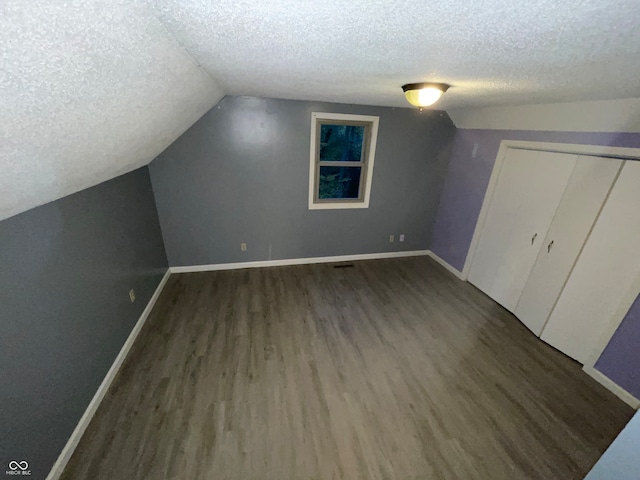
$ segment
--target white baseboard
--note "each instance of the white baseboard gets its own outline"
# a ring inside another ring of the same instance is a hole
[[[592,367],[583,366],[583,371],[617,396],[631,407],[637,410],[640,408],[640,400],[635,397],[599,371]]]
[[[171,273],[171,269],[168,269],[159,284],[115,360],[102,382],[59,456],[45,480],[58,480],[72,455],[86,429],[96,412],[100,404],[129,352],[155,304],[167,281]]]
[[[429,250],[428,252],[428,256],[435,260],[438,263],[461,280],[466,280],[461,272],[455,268],[436,254]]]
[[[245,262],[216,264],[170,267],[171,273],[183,273],[241,269],[279,266],[313,264],[363,260],[393,258],[419,256],[424,256],[429,254],[429,250],[419,250],[417,251],[385,252],[377,253],[319,257],[287,259]]]

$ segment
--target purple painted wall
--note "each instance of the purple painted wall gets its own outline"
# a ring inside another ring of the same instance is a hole
[[[597,145],[640,148],[640,133],[601,133],[501,130],[459,129],[454,140],[448,171],[433,230],[430,249],[451,265],[462,271],[500,144],[501,140],[516,140]],[[596,365],[597,369],[638,398],[640,398],[640,295],[620,326]],[[476,144],[477,148],[475,157],[472,156]]]
[[[640,398],[640,297],[639,295],[596,364],[595,368],[604,374],[637,398]]]

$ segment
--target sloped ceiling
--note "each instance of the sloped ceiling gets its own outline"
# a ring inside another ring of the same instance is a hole
[[[112,0],[96,1],[74,0],[60,1],[2,0],[0,8],[0,220],[96,184],[149,163],[222,97],[222,92],[212,77],[193,60],[145,4],[134,0]]]
[[[407,107],[399,86],[405,83],[431,80],[454,85],[434,108],[446,109],[640,97],[640,11],[637,0],[524,1],[492,0],[403,1],[399,0],[232,0],[71,0],[61,1],[3,0],[0,9],[0,219],[104,181],[150,162],[225,94],[231,94],[403,107]]]

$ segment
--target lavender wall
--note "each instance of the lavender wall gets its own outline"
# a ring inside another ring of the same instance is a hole
[[[637,398],[640,398],[640,295],[639,295],[608,345],[596,364],[595,368],[604,374]]]
[[[456,133],[444,186],[433,230],[430,249],[458,270],[462,271],[500,144],[502,140],[516,140],[597,145],[640,148],[640,133],[591,133],[511,130],[459,129]],[[640,295],[596,364],[597,369],[640,399],[640,352],[637,347],[640,343]],[[473,151],[477,143],[477,149],[474,158]]]

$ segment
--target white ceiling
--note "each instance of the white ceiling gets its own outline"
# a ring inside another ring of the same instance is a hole
[[[407,107],[400,88],[404,83],[431,80],[454,85],[436,107],[444,109],[477,106],[640,97],[640,5],[638,0],[410,0],[268,0],[154,0],[153,4],[165,25],[204,67],[213,74],[227,93],[236,94]]]
[[[0,9],[0,220],[104,181],[148,163],[190,126],[222,97],[222,93],[210,75],[203,71],[162,25],[146,5],[134,0],[111,0],[97,1],[73,0],[40,2],[31,0],[1,0]]]
[[[640,97],[640,11],[637,0],[576,0],[572,1],[450,0],[446,1],[346,0],[75,0],[40,2],[29,0],[3,0],[0,9],[0,220],[147,164],[220,99],[223,93],[389,106],[407,107],[400,89],[403,83],[430,80],[454,85],[435,107],[445,109],[582,100]]]

